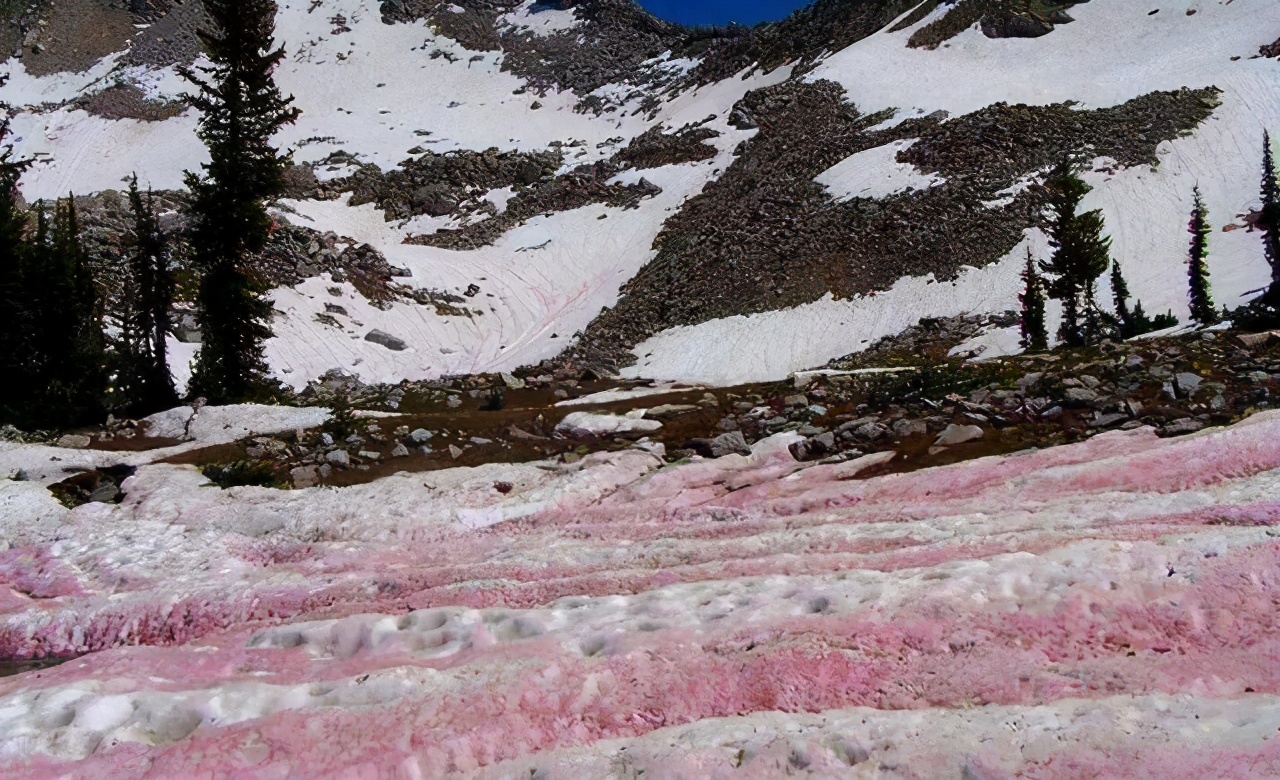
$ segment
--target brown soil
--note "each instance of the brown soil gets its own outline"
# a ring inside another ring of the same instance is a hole
[[[86,70],[104,56],[121,50],[135,33],[134,18],[122,4],[108,0],[66,0],[50,5],[43,15],[46,25],[37,40],[37,45],[24,52],[23,62],[27,70],[36,77],[65,71],[78,72]]]

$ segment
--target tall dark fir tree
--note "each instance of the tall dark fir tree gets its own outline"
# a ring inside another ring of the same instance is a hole
[[[1021,309],[1020,323],[1021,337],[1020,344],[1023,349],[1034,352],[1048,350],[1048,337],[1045,316],[1046,301],[1043,281],[1038,273],[1032,252],[1028,248],[1026,265],[1022,274],[1024,289],[1020,297]]]
[[[1261,196],[1262,202],[1258,225],[1262,232],[1265,255],[1271,270],[1271,282],[1263,301],[1273,308],[1280,309],[1280,184],[1269,132],[1264,130],[1264,151]]]
[[[1122,337],[1128,338],[1138,334],[1137,318],[1129,305],[1130,292],[1119,261],[1114,261],[1111,267],[1111,285],[1116,320]]]
[[[1213,301],[1208,268],[1208,245],[1211,228],[1208,218],[1208,212],[1198,186],[1193,191],[1194,199],[1188,230],[1191,235],[1188,268],[1189,298],[1191,318],[1204,327],[1219,322],[1219,316]]]
[[[159,225],[153,195],[149,190],[145,195],[140,191],[136,176],[130,181],[129,198],[134,221],[125,257],[118,334],[114,345],[117,399],[117,405],[137,417],[174,406],[178,399],[168,363],[167,336],[170,329],[170,313],[175,291],[175,282],[166,235]]]
[[[289,161],[270,142],[278,130],[296,120],[300,112],[280,92],[271,75],[285,54],[274,42],[276,3],[271,0],[203,0],[214,29],[199,34],[212,64],[195,70],[183,69],[183,76],[198,88],[188,101],[202,113],[198,133],[211,154],[200,175],[188,172],[186,181],[191,193],[193,259],[199,274],[198,309],[203,341],[192,376],[190,391],[215,403],[248,400],[269,390],[263,344],[270,335],[271,304],[266,297],[266,286],[255,272],[254,261],[268,240],[272,222],[266,209],[268,200],[279,194]]]
[[[37,205],[37,229],[24,254],[24,292],[28,326],[30,372],[40,396],[31,400],[22,414],[25,423],[40,427],[61,427],[95,421],[104,413],[107,384],[107,366],[101,304],[87,252],[84,247],[74,197],[55,203],[52,221],[43,203]]]
[[[26,393],[35,381],[32,375],[30,333],[24,276],[27,248],[24,234],[27,226],[27,218],[21,207],[18,189],[19,180],[32,161],[17,159],[9,142],[10,126],[7,117],[0,121],[0,376],[7,378],[0,382],[0,421],[16,421]],[[0,77],[0,87],[8,79]]]

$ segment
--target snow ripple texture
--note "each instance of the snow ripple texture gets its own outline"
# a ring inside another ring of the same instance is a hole
[[[1260,777],[1280,774],[1280,544],[1274,533],[1280,518],[1280,413],[1264,413],[1233,427],[1165,441],[1146,430],[1102,434],[1082,444],[910,473],[857,479],[867,460],[829,466],[796,463],[783,436],[758,443],[753,454],[664,466],[645,451],[596,454],[573,466],[503,465],[388,477],[368,485],[291,491],[210,488],[189,468],[146,464],[126,484],[126,503],[64,510],[35,483],[0,482],[0,535],[21,541],[0,556],[0,656],[88,653],[53,669],[0,679],[0,777],[636,777],[881,776],[892,770],[905,777]]]

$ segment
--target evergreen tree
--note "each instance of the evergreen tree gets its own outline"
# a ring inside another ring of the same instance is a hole
[[[191,379],[192,392],[215,402],[243,401],[268,390],[264,343],[269,336],[270,302],[265,298],[266,289],[253,270],[254,258],[265,246],[272,225],[265,202],[279,193],[288,160],[271,145],[272,136],[300,114],[273,83],[272,72],[285,53],[274,45],[276,3],[271,0],[203,0],[215,29],[199,34],[212,64],[183,74],[198,90],[188,101],[202,113],[198,133],[210,152],[210,162],[203,166],[203,176],[188,172],[186,182],[191,192],[193,260],[200,275],[198,302],[203,344]]]
[[[1198,187],[1194,188],[1194,203],[1189,226],[1191,236],[1188,274],[1189,278],[1189,296],[1191,315],[1193,320],[1203,326],[1215,324],[1219,319],[1212,297],[1207,260],[1209,235],[1211,230],[1208,219],[1208,213]]]
[[[1137,319],[1134,312],[1130,310],[1128,303],[1130,292],[1118,261],[1113,261],[1111,272],[1111,282],[1116,319],[1122,338],[1129,338],[1136,334],[1135,326]],[[1140,309],[1142,303],[1138,302],[1137,306]]]
[[[168,365],[166,340],[170,327],[170,311],[174,294],[175,283],[168,253],[167,238],[161,230],[155,211],[153,194],[149,191],[145,197],[140,193],[136,176],[130,181],[129,196],[134,222],[125,268],[119,334],[115,346],[117,403],[132,414],[141,415],[173,407],[178,399]]]
[[[18,190],[19,179],[32,161],[15,159],[12,146],[7,142],[10,134],[9,120],[0,120],[0,375],[5,379],[0,384],[0,422],[16,422],[26,395],[35,384],[30,372],[30,331],[23,273],[26,262],[27,243],[25,237],[27,219],[20,206]],[[1,87],[8,77],[0,77]]]
[[[1271,269],[1272,280],[1264,299],[1271,307],[1280,308],[1280,186],[1269,132],[1264,131],[1264,154],[1261,193],[1262,205],[1258,224],[1263,233],[1263,239],[1265,255]]]
[[[1027,254],[1027,262],[1022,275],[1024,290],[1020,297],[1021,307],[1021,345],[1024,350],[1033,351],[1043,351],[1048,349],[1048,338],[1045,319],[1045,293],[1042,280],[1036,268],[1036,264],[1029,248]]]
[[[1157,330],[1178,325],[1178,320],[1170,313],[1151,318],[1147,316],[1139,299],[1130,310],[1129,303],[1131,295],[1119,263],[1113,261],[1111,275],[1111,282],[1116,313],[1114,323],[1119,336],[1127,339]]]
[[[88,256],[81,239],[81,230],[73,197],[56,203],[52,223],[43,202],[37,206],[37,233],[26,251],[23,276],[31,348],[28,355],[34,397],[28,399],[22,414],[25,423],[41,427],[64,427],[93,421],[103,413],[107,386],[105,344],[100,303]]]
[[[1050,260],[1042,265],[1042,270],[1054,277],[1048,286],[1049,294],[1063,304],[1063,322],[1059,332],[1060,340],[1069,345],[1077,346],[1096,341],[1105,334],[1107,322],[1096,302],[1097,279],[1106,271],[1110,263],[1110,238],[1103,236],[1104,223],[1100,210],[1078,213],[1082,199],[1091,189],[1076,173],[1071,163],[1065,161],[1057,166],[1047,179],[1052,215],[1050,226],[1050,243],[1054,250]]]

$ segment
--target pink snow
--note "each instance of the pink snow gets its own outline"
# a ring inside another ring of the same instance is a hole
[[[0,656],[86,655],[58,667],[0,679],[0,777],[382,777],[505,776],[503,767],[568,767],[614,755],[626,744],[653,758],[653,776],[720,776],[741,762],[746,776],[769,777],[782,743],[752,747],[735,735],[752,718],[805,718],[866,710],[891,730],[895,713],[916,712],[955,731],[954,751],[919,747],[916,773],[951,772],[962,758],[975,776],[1112,777],[1159,764],[1162,777],[1229,776],[1228,769],[1265,774],[1277,765],[1272,741],[1233,742],[1208,731],[1161,751],[1155,724],[1114,745],[1066,740],[1034,759],[999,748],[986,753],[961,747],[988,734],[980,722],[947,722],[955,711],[1029,713],[1092,734],[1086,712],[1128,705],[1158,725],[1166,696],[1189,708],[1228,707],[1230,716],[1261,724],[1280,711],[1280,545],[1270,534],[1280,515],[1280,414],[1266,412],[1234,427],[1166,441],[1145,431],[1101,435],[1082,444],[859,480],[866,463],[809,466],[792,460],[782,439],[761,444],[755,454],[660,468],[637,453],[597,457],[578,471],[512,467],[513,494],[492,492],[490,471],[389,478],[371,486],[295,492],[152,491],[144,465],[122,507],[77,509],[49,540],[0,553]],[[805,721],[796,743],[812,776],[837,776],[849,766],[818,725]],[[442,484],[473,513],[521,518],[481,525],[433,520]],[[692,727],[750,753],[695,743],[672,755],[648,736]],[[382,495],[364,506],[363,523],[350,523],[352,499]],[[160,550],[139,547],[141,535],[171,534]],[[306,524],[260,525],[292,511]],[[188,563],[164,577],[166,555]]]

